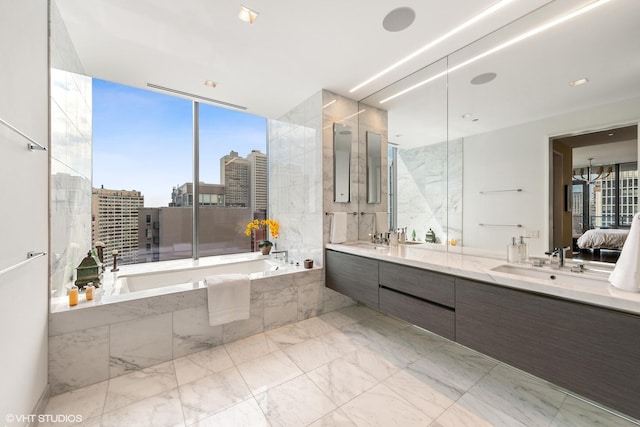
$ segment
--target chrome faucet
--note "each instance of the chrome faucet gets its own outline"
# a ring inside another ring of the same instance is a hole
[[[278,254],[284,254],[284,260],[286,264],[288,261],[288,250],[282,250],[280,251],[275,251],[271,253],[274,255],[274,256]],[[277,255],[275,258],[278,259]]]
[[[555,248],[551,251],[545,253],[548,255],[552,258],[556,256],[558,257],[558,268],[563,268],[565,264],[566,254],[567,251],[571,250],[571,246],[566,246],[568,247],[560,248]]]

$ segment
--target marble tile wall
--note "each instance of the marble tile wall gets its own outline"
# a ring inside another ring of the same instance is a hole
[[[424,240],[426,232],[431,228],[436,234],[438,244],[453,238],[460,241],[462,236],[462,140],[456,140],[428,145],[410,149],[398,148],[398,188],[403,190],[398,191],[397,199],[398,207],[398,227],[407,227],[409,235],[414,229],[420,240]]]
[[[322,94],[320,91],[294,108],[278,120],[269,120],[268,145],[269,173],[269,215],[280,222],[280,236],[276,241],[279,250],[289,250],[289,258],[301,263],[303,259],[311,258],[318,266],[322,265],[323,253],[322,226],[323,215],[322,196],[322,123],[321,119],[322,105]]]
[[[358,224],[358,240],[367,240],[369,234],[374,232],[374,213],[379,212],[388,212],[388,182],[386,178],[388,167],[388,116],[387,111],[382,110],[359,102],[358,129],[358,172],[356,176],[357,182],[359,207],[359,211],[366,213],[360,216]],[[368,131],[381,135],[381,156],[383,176],[381,182],[381,202],[376,204],[367,203],[366,162],[366,135]]]
[[[358,102],[325,90],[321,92],[323,97],[322,105],[326,106],[322,111],[322,137],[323,201],[326,212],[346,212],[350,214],[354,212],[359,212],[358,202],[359,198],[358,188],[359,184],[358,161]],[[334,202],[333,144],[333,127],[334,123],[342,124],[350,127],[352,131],[350,174],[351,179],[350,186],[350,202],[344,203]],[[358,240],[358,222],[361,215],[347,215],[347,241],[353,241]],[[334,218],[330,215],[323,218],[323,243],[329,243],[331,222]]]
[[[316,268],[251,281],[251,314],[249,319],[218,326],[209,326],[206,289],[200,289],[49,314],[49,378],[52,394],[58,394],[146,368],[167,361],[194,353],[325,313],[353,304],[353,300],[324,287],[323,269]]]

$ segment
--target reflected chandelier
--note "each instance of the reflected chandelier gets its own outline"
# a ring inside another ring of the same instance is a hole
[[[593,184],[596,180],[607,178],[613,172],[613,168],[609,165],[606,169],[602,166],[599,166],[594,169],[592,165],[592,160],[595,158],[588,158],[590,164],[585,168],[581,168],[573,169],[573,181],[582,181],[589,184]],[[590,178],[593,174],[597,174],[594,179],[590,179]]]

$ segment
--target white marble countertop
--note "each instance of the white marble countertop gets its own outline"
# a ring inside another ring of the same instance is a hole
[[[608,283],[608,274],[587,272],[583,273],[571,273],[567,267],[560,271],[545,267],[533,267],[529,264],[512,264],[525,269],[548,272],[550,276],[555,274],[564,276],[574,281],[584,278],[584,283],[577,284],[563,283],[558,280],[532,278],[517,274],[495,271],[494,268],[507,264],[504,260],[479,256],[448,252],[430,248],[425,245],[400,245],[393,247],[374,246],[364,242],[350,242],[342,244],[327,244],[325,248],[337,251],[429,270],[522,290],[534,292],[628,312],[640,315],[640,294],[617,289]]]

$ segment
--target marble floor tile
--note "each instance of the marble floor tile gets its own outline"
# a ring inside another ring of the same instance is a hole
[[[142,427],[185,426],[184,420],[182,415],[180,399],[177,387],[176,389],[150,397],[129,405],[110,412],[105,412],[102,417],[101,424],[102,427],[120,427],[124,426],[131,427]]]
[[[383,384],[379,384],[343,405],[341,409],[357,426],[368,427],[374,427],[400,426],[405,427],[418,426],[422,427],[428,425],[433,420],[425,414],[414,407]]]
[[[114,378],[109,381],[109,385],[104,406],[104,411],[106,412],[114,410],[151,396],[177,388],[177,382],[173,362],[172,361]]]
[[[409,326],[411,327],[401,329],[386,339],[388,339],[403,347],[408,348],[420,355],[423,356],[433,351],[448,342],[448,340],[442,337],[414,326]]]
[[[396,340],[392,340],[391,337],[384,337],[368,345],[368,348],[386,357],[390,362],[395,364],[398,368],[404,368],[410,364],[418,360],[423,356],[414,349],[414,347]]]
[[[234,362],[229,355],[224,345],[219,346],[186,356],[189,360],[213,373],[219,372],[234,366]]]
[[[359,366],[365,370],[371,375],[379,381],[382,381],[389,377],[401,369],[396,362],[395,358],[389,358],[383,353],[375,351],[368,347],[362,347],[344,356],[344,359]]]
[[[515,419],[504,412],[469,394],[465,394],[455,403],[451,406],[440,416],[436,420],[432,426],[443,427],[528,427],[527,425]]]
[[[263,356],[240,365],[237,368],[254,395],[258,394],[303,374],[296,364],[282,351],[278,351]]]
[[[367,346],[373,343],[383,340],[386,336],[367,326],[361,322],[357,322],[340,328],[340,331],[354,341],[358,343],[363,346]]]
[[[408,368],[430,377],[446,386],[455,388],[462,393],[466,392],[491,370],[497,365],[497,362],[483,355],[456,344],[452,343],[447,343],[413,363]]]
[[[303,320],[294,324],[297,328],[303,331],[311,337],[317,337],[328,333],[337,331],[337,328],[326,322],[318,317],[314,317],[307,319]]]
[[[44,409],[43,413],[49,415],[81,415],[83,420],[88,420],[102,415],[106,395],[108,388],[108,381],[104,381],[99,383],[88,386],[72,391],[50,397]],[[40,423],[40,426],[52,426],[65,427],[68,425],[77,425],[75,423],[50,422],[52,423]]]
[[[271,353],[279,349],[277,345],[270,340],[263,332],[225,345],[231,359],[238,365]]]
[[[211,374],[212,372],[202,366],[197,364],[187,357],[181,357],[173,360],[176,377],[178,385],[182,385],[207,376]]]
[[[353,363],[344,359],[339,358],[308,373],[308,377],[337,405],[340,406],[377,384],[379,381],[365,370]]]
[[[377,312],[369,308],[362,305],[354,305],[343,308],[318,316],[320,319],[336,328],[340,328],[360,321],[370,317],[375,316]]]
[[[262,411],[254,398],[250,398],[193,424],[189,427],[270,427],[268,422]]]
[[[256,396],[257,401],[272,427],[305,426],[321,418],[336,409],[336,405],[304,374]]]
[[[636,420],[632,421],[621,417],[576,398],[572,396],[567,396],[551,424],[551,427],[581,427],[586,426],[601,427],[638,427],[640,424],[640,420]]]
[[[187,426],[192,424],[244,400],[252,396],[250,391],[237,369],[233,367],[228,369],[180,386],[179,388],[183,412]]]
[[[383,381],[384,386],[385,385],[433,419],[439,416],[459,399],[463,393],[454,387],[449,386],[423,373],[413,370],[409,367],[400,371]]]
[[[288,347],[305,341],[314,338],[308,331],[298,328],[296,323],[288,325],[265,332],[268,338],[277,345],[280,349],[284,349]]]
[[[500,364],[478,382],[468,393],[505,413],[528,426],[534,427],[538,426],[543,427],[549,426],[565,398],[566,394],[544,381],[510,367]]]
[[[335,410],[336,411],[331,412],[315,422],[308,427],[356,427],[355,423],[339,409]]]
[[[305,341],[285,348],[284,351],[304,372],[308,372],[314,369],[353,351],[357,350],[357,347],[353,344],[349,338],[339,333],[328,334]]]

